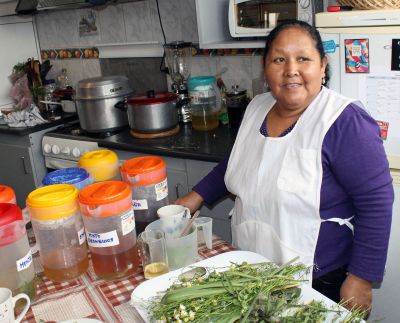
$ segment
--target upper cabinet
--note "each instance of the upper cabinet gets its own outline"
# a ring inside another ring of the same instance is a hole
[[[262,40],[258,41],[254,41],[246,39],[244,40],[231,37],[229,29],[228,13],[229,11],[229,0],[196,0],[196,8],[199,42],[200,48],[210,49],[227,48],[263,48],[265,43]]]

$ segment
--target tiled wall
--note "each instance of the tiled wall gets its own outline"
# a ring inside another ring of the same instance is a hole
[[[157,41],[163,44],[163,38],[159,22],[155,0],[145,0],[117,5],[110,5],[100,10],[95,10],[98,33],[94,35],[81,37],[79,35],[78,25],[82,15],[87,15],[88,9],[42,12],[36,15],[36,22],[41,50],[67,48],[82,48],[94,46],[98,44],[121,43],[128,43],[144,41]],[[214,74],[226,67],[227,71],[223,75],[223,79],[228,88],[236,84],[247,89],[251,92],[252,88],[252,80],[261,77],[261,56],[244,55],[238,56],[226,56],[194,56],[192,62],[192,75],[205,75]],[[179,40],[198,42],[197,25],[195,10],[195,0],[159,0],[160,12],[167,42]],[[51,60],[53,67],[48,77],[55,77],[63,67],[67,68],[70,74],[71,80],[74,84],[81,79],[89,77],[100,76],[102,71],[108,70],[109,64],[104,68],[101,58],[86,59],[78,58],[55,60]],[[149,73],[154,72],[154,66],[148,66]],[[148,60],[148,64],[154,64],[157,60]],[[130,73],[135,73],[133,69],[128,69]],[[157,75],[157,83],[161,75]],[[144,73],[142,68],[139,73]]]

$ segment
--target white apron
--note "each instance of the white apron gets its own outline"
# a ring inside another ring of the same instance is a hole
[[[300,117],[292,131],[284,137],[264,137],[260,132],[261,122],[276,101],[269,92],[255,97],[247,108],[230,157],[225,177],[227,189],[236,196],[232,217],[232,230],[233,244],[240,249],[252,251],[260,254],[279,265],[299,256],[299,261],[308,266],[313,266],[316,245],[322,220],[319,213],[322,178],[322,167],[321,154],[323,139],[331,126],[351,100],[323,87],[320,93]],[[348,225],[348,221],[336,218],[328,220]]]

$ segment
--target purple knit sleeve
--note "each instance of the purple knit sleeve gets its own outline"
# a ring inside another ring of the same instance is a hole
[[[329,160],[332,173],[348,195],[354,210],[354,234],[350,262],[348,268],[349,272],[370,281],[382,281],[386,259],[391,225],[392,211],[394,196],[393,187],[388,162],[379,133],[379,127],[373,118],[365,111],[354,104],[350,104],[332,127],[325,138],[324,146],[330,148],[326,150],[326,156]]]
[[[227,167],[229,156],[218,163],[211,172],[202,179],[199,183],[194,186],[193,190],[202,196],[206,203],[211,205],[219,199],[229,194],[225,184],[224,178]]]

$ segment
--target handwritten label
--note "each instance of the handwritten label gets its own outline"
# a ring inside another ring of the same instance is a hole
[[[18,272],[27,269],[32,263],[32,257],[31,250],[29,250],[27,254],[22,258],[16,261],[17,270]]]
[[[148,204],[146,199],[141,199],[143,200],[132,200],[133,209],[136,210],[147,210],[148,208]]]
[[[166,179],[161,182],[156,184],[155,186],[156,200],[158,201],[163,199],[167,197],[168,195],[168,190],[167,179]]]
[[[77,235],[78,233],[78,237],[79,243],[81,246],[85,241],[86,239],[84,227],[83,227],[78,231]]]
[[[119,245],[119,241],[116,229],[112,231],[103,233],[97,233],[87,232],[87,239],[89,246],[94,247],[109,247]]]
[[[131,232],[135,229],[135,225],[134,210],[132,209],[127,212],[127,213],[122,215],[121,217],[121,221],[122,235],[125,236],[125,235],[130,233]]]

